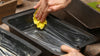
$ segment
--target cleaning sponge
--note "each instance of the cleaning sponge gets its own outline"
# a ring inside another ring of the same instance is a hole
[[[43,29],[47,24],[47,20],[46,20],[43,22],[42,23],[36,19],[38,18],[34,17],[36,16],[37,10],[36,11],[33,16],[33,20],[34,24],[38,27],[36,28]]]

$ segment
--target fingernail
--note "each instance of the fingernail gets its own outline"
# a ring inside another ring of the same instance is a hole
[[[36,9],[36,6],[32,7],[35,9]]]
[[[37,18],[38,17],[37,13],[35,17]]]
[[[36,19],[39,20],[39,19],[40,18]]]
[[[48,12],[51,12],[52,10],[53,9],[48,9]]]

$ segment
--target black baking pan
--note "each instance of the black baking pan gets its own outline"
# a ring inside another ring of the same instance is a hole
[[[92,43],[96,41],[95,36],[92,35],[83,30],[80,29],[68,23],[63,22],[59,20],[59,19],[52,15],[49,15],[47,18],[48,25],[47,23],[47,25],[43,30],[37,29],[33,22],[33,15],[35,11],[34,9],[32,9],[19,13],[3,18],[3,22],[10,26],[10,28],[14,29],[12,31],[12,32],[17,31],[20,35],[24,36],[24,37],[29,39],[36,43],[45,49],[53,54],[58,55],[60,55],[65,54],[60,50],[60,46],[63,45],[68,45],[74,48],[79,49],[80,49],[86,46],[87,45]]]
[[[41,53],[41,51],[37,48],[32,45],[24,40],[11,33],[4,30],[0,28],[0,56],[39,56]]]
[[[72,16],[82,24],[89,29],[93,29],[100,28],[100,12],[97,11],[91,7],[87,5],[87,4],[80,0],[72,0],[71,4],[67,7],[64,9],[64,10]]]

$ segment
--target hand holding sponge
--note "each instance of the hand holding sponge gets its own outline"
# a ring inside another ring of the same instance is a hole
[[[33,21],[34,23],[37,27],[38,28],[42,30],[47,24],[47,20],[46,20],[43,22],[42,23],[38,20],[37,19],[35,16],[36,16],[37,11],[36,11],[33,16]]]

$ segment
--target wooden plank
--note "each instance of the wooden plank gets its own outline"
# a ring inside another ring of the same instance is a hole
[[[18,7],[17,6],[16,13],[20,12],[31,9],[37,4],[38,0],[36,1],[37,0],[30,1],[32,0],[24,0],[23,5]]]

